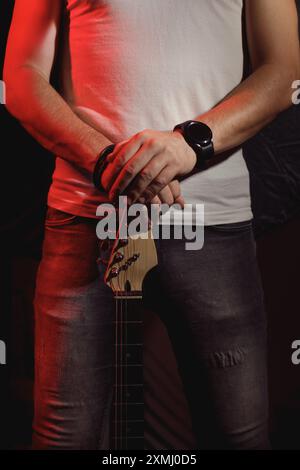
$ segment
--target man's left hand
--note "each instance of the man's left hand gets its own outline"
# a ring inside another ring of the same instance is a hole
[[[160,131],[147,129],[136,134],[129,139],[116,144],[114,151],[108,157],[108,165],[102,176],[101,182],[104,188],[109,194],[110,201],[113,201],[119,194],[126,194],[128,198],[128,205],[138,200],[141,203],[151,202],[167,185],[178,177],[187,174],[192,171],[196,163],[196,155],[192,148],[187,144],[183,136],[178,131]]]

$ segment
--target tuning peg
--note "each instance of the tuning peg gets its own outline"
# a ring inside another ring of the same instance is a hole
[[[120,272],[119,268],[115,267],[113,267],[110,272],[108,278],[108,280],[112,279],[118,276]]]
[[[114,258],[113,262],[116,263],[120,262],[124,259],[124,255],[122,253],[118,252],[117,252],[114,257]]]

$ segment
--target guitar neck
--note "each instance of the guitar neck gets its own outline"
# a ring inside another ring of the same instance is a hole
[[[144,413],[143,374],[143,324],[141,300],[142,283],[147,273],[158,264],[155,242],[149,225],[146,237],[132,236],[127,239],[117,238],[111,251],[105,275],[104,281],[114,292],[116,299],[115,340],[115,379],[113,411],[112,444],[113,449],[144,449]]]
[[[114,449],[144,449],[144,406],[143,377],[143,324],[141,298],[141,292],[130,292],[116,297],[115,340],[115,373],[112,434],[112,445]]]

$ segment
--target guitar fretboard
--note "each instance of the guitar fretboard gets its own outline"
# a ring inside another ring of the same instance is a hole
[[[113,410],[112,443],[112,448],[121,450],[128,449],[144,449],[144,404],[143,381],[143,322],[142,315],[141,296],[137,293],[133,292],[116,297],[115,340],[115,380]]]

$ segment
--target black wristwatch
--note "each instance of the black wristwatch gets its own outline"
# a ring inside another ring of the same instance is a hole
[[[212,131],[207,125],[201,122],[197,121],[190,120],[179,124],[174,127],[173,131],[180,131],[187,143],[192,147],[195,152],[197,156],[197,162],[195,168],[202,169],[205,162],[214,156],[213,136]]]

